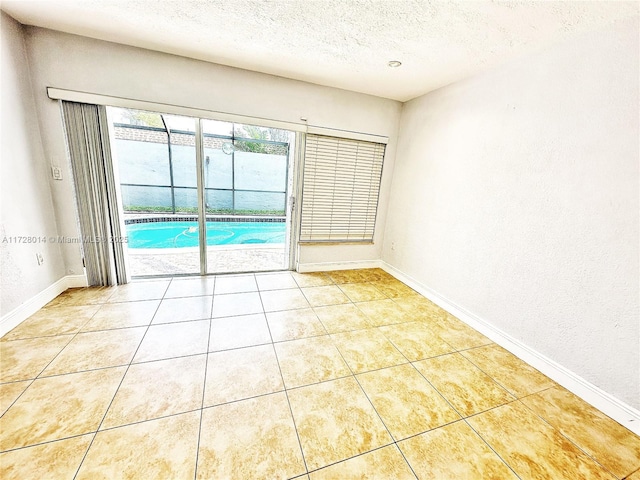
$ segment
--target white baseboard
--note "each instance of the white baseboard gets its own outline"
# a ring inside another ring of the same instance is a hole
[[[0,337],[3,336],[60,294],[69,288],[82,287],[87,286],[86,275],[69,275],[60,279],[39,293],[5,315],[0,320]]]
[[[81,274],[82,275],[68,275],[64,277],[67,281],[67,285],[66,288],[76,288],[87,287],[88,285],[87,279],[85,275]]]
[[[296,271],[300,273],[305,273],[326,271],[343,270],[358,269],[381,268],[381,260],[368,260],[366,261],[351,261],[335,262],[313,263],[298,263],[297,266]]]
[[[636,434],[640,436],[640,411],[621,401],[554,361],[521,342],[493,325],[461,307],[435,291],[424,285],[385,262],[381,262],[380,267],[436,304],[495,342],[587,402]]]

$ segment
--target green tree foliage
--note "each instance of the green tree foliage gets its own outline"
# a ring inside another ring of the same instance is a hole
[[[135,125],[164,128],[160,113],[151,112],[138,110],[132,110],[128,109],[123,111],[123,116],[127,118],[131,124]]]
[[[252,139],[288,143],[289,139],[289,132],[282,130],[273,128],[259,127],[251,125],[239,125],[235,136],[245,139]],[[273,144],[258,142],[253,142],[249,140],[241,140],[239,139],[235,141],[235,150],[246,152],[271,154],[276,152],[273,150],[279,150]]]

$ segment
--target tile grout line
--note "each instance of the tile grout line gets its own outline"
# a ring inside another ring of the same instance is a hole
[[[160,300],[152,318],[145,331],[136,349],[131,357],[131,359],[125,370],[111,399],[101,419],[85,452],[79,464],[73,477],[74,480],[76,479],[87,456],[91,448],[110,409],[124,380],[143,341],[152,325],[153,319],[157,313],[168,289],[173,279],[173,277],[168,283]]]
[[[198,433],[198,437],[196,445],[196,450],[194,470],[194,480],[197,480],[198,468],[198,464],[200,449],[200,445],[202,434],[202,430],[204,411],[204,406],[206,391],[207,375],[209,358],[213,317],[213,310],[215,295],[216,278],[214,275],[214,284],[212,290],[212,294],[209,321],[209,327],[207,339],[207,344],[204,375],[203,382],[203,388],[201,406],[199,410],[200,412],[200,417]]]
[[[548,421],[540,414],[523,402],[523,399],[537,394],[555,387],[552,386],[544,388],[538,391],[523,396],[519,398],[499,382],[491,375],[477,365],[470,359],[465,356],[463,352],[487,347],[487,345],[479,345],[467,348],[459,349],[456,348],[451,352],[435,356],[436,357],[455,353],[459,353],[468,361],[491,379],[495,383],[510,394],[513,399],[507,402],[473,414],[466,417],[462,415],[458,411],[436,387],[417,369],[415,364],[419,362],[433,357],[429,357],[415,361],[417,362],[407,361],[426,381],[451,408],[455,412],[459,415],[459,419],[439,426],[396,441],[387,426],[371,401],[371,399],[360,383],[358,378],[344,358],[341,351],[337,347],[333,341],[333,336],[344,332],[329,333],[322,321],[318,318],[321,324],[331,339],[346,365],[351,373],[342,377],[335,378],[307,385],[301,385],[297,387],[287,388],[285,384],[282,371],[276,349],[276,345],[282,342],[275,342],[271,333],[271,328],[268,320],[266,320],[271,340],[271,345],[277,360],[285,394],[287,398],[288,403],[299,445],[307,473],[299,475],[293,478],[301,478],[310,473],[308,469],[302,448],[299,432],[295,424],[295,420],[288,395],[288,391],[309,386],[337,380],[341,378],[347,378],[352,375],[376,412],[393,441],[392,442],[401,453],[406,462],[413,472],[413,468],[398,445],[406,440],[419,436],[425,433],[463,420],[467,425],[502,461],[518,478],[520,478],[513,469],[482,436],[470,423],[471,418],[505,406],[519,402],[519,404],[524,406],[547,425],[551,427],[553,431],[558,433],[573,445],[583,454],[589,459],[595,462],[599,467],[608,472],[608,470],[598,462],[596,458],[592,456],[584,450],[570,438]],[[93,434],[91,439],[79,465],[74,477],[78,475],[85,460],[98,434],[102,431],[106,431],[119,428],[126,426],[169,417],[183,414],[188,412],[181,412],[156,418],[126,424],[100,430],[119,391],[123,384],[123,382],[127,375],[129,369],[134,365],[133,360],[138,352],[151,326],[153,326],[153,317],[157,314],[161,304],[165,300],[179,298],[191,298],[189,297],[166,297],[167,293],[169,293],[169,289],[176,277],[171,277],[164,294],[157,307],[150,323],[146,325],[146,330],[139,343],[138,346],[126,368],[118,386],[108,406],[96,431],[60,438],[18,448],[6,451],[11,451],[29,448],[33,446],[48,444],[72,438],[80,437]],[[72,341],[81,333],[90,333],[81,331],[88,323],[90,323],[97,313],[102,309],[104,305],[128,303],[138,302],[143,300],[129,300],[124,302],[102,303],[94,314],[72,335],[70,339],[44,368],[40,372],[35,378],[31,379],[27,385],[13,402],[3,413],[0,417],[5,415],[12,407],[25,393],[33,384],[36,380],[91,371],[121,367],[126,365],[119,365],[95,368],[76,372],[70,372],[53,375],[48,377],[42,376],[44,372],[51,364],[55,359],[59,357]],[[197,465],[200,446],[200,436],[202,432],[204,404],[206,389],[208,362],[211,352],[209,352],[211,341],[213,305],[215,295],[215,290],[211,300],[211,308],[209,322],[209,334],[207,342],[207,349],[206,353],[204,381],[202,397],[203,397],[201,407],[198,409],[190,410],[190,412],[200,411],[200,424],[198,438],[198,445],[196,451],[196,461],[195,476],[197,476]],[[397,323],[380,325],[374,325],[360,329],[351,330],[348,332],[366,329],[371,329],[375,328],[382,333],[385,339],[390,343],[399,351],[397,346],[385,333],[380,330],[383,326],[390,326],[401,325],[405,323],[414,321],[418,322],[422,322],[423,312],[415,311],[418,319],[401,321]],[[377,450],[385,448],[392,445],[388,444],[373,449],[333,463],[317,468],[313,472],[324,469],[328,467]],[[376,286],[370,281],[365,281],[359,280],[357,281],[351,280],[340,284],[332,283],[337,286],[344,292],[340,286],[358,283],[364,283]],[[358,375],[370,372],[394,367],[399,365],[393,365],[371,370],[367,370],[367,372],[362,372]],[[386,297],[395,302],[397,308],[403,308],[396,300],[405,298],[402,296],[396,298]],[[314,338],[325,335],[312,335],[307,337],[295,338],[290,340],[286,340],[285,342],[298,340],[304,338]],[[138,362],[141,364],[169,360],[169,359],[157,359]],[[44,335],[40,337],[30,337],[33,338],[46,338],[66,335],[68,334],[61,334],[57,335]],[[264,310],[264,304],[262,301],[261,291],[258,289],[256,293],[258,293],[262,306],[263,313],[266,317]],[[254,345],[249,345],[225,350],[225,351],[241,349],[256,346]],[[361,302],[355,302],[347,296],[350,301],[343,305],[352,304],[361,311],[356,304]],[[169,358],[182,358],[200,355],[202,354],[190,354],[177,357],[171,357]],[[248,398],[255,398],[280,392],[271,392],[263,395],[258,395]],[[97,330],[97,332],[117,330],[120,328],[111,328],[103,330]],[[24,380],[15,380],[11,382],[5,382],[5,384],[16,383],[26,381]],[[157,325],[176,324],[185,322],[168,322],[165,324],[159,324]],[[246,400],[246,398],[235,400],[232,402],[225,402],[225,404]],[[296,281],[299,290],[303,293],[300,284]],[[280,311],[295,311],[300,309],[288,309]],[[443,342],[452,347],[454,346],[442,339]],[[314,313],[316,307],[309,306]],[[408,360],[406,355],[400,351],[401,354]],[[239,315],[233,315],[227,318],[237,317]],[[130,328],[132,327],[119,327],[122,329]],[[261,344],[265,346],[269,343]],[[255,282],[255,273],[253,276]],[[216,283],[214,279],[214,288]],[[406,363],[402,363],[401,365],[406,365]],[[368,318],[367,314],[363,314]],[[115,292],[110,295],[115,295]]]
[[[378,412],[370,398],[360,383],[356,375],[354,374],[356,381],[367,398],[370,403],[372,407],[387,430],[394,444],[409,467],[414,476],[418,479],[418,476],[415,471],[413,467],[402,450],[398,444],[398,440],[392,435],[389,429],[386,424],[382,418],[381,414]],[[393,343],[389,338],[384,335],[384,332],[380,332],[388,342],[389,341],[396,349],[407,361],[414,368],[407,356],[401,351]],[[407,365],[405,363],[401,365]],[[392,368],[390,367],[384,367],[387,368]]]
[[[501,407],[512,402],[509,402],[493,407],[466,417],[445,397],[419,369],[412,364],[413,367],[429,384],[460,417],[460,420],[464,421],[471,429],[488,447],[513,473],[517,478],[522,479],[520,477],[506,460],[501,457],[498,453],[470,424],[466,419],[473,416],[482,414],[494,409]],[[518,400],[514,398],[514,401]]]
[[[599,461],[596,457],[592,455],[567,435],[563,433],[560,429],[551,424],[548,420],[541,415],[530,407],[525,403],[521,401],[521,398],[517,398],[516,401],[523,405],[526,409],[530,411],[537,417],[573,445],[588,458],[605,471],[609,473],[616,478],[620,478],[612,472]],[[540,392],[536,392],[526,396],[535,395]],[[544,403],[550,403],[546,401],[548,400],[543,399]],[[548,387],[551,388],[556,388],[554,387]]]
[[[300,437],[291,405],[286,385],[275,346],[272,335],[271,330],[266,314],[268,312],[264,312],[264,305],[260,291],[258,291],[259,296],[265,317],[265,319],[271,340],[272,340],[271,345],[275,356],[283,386],[286,399],[288,404],[291,417],[293,425],[295,431],[303,462],[306,473],[308,476],[309,470],[304,451],[302,446]]]
[[[598,465],[615,477],[616,475],[599,462],[597,458],[585,450],[575,441],[566,435],[558,428],[553,425],[545,418],[522,401],[522,399],[556,387],[555,385],[531,392],[519,397],[515,392],[511,392],[509,388],[501,383],[474,361],[462,355],[465,358],[481,371],[491,378],[499,385],[511,395],[520,403],[562,436],[575,446],[589,458],[593,460]],[[461,351],[467,351],[487,347],[487,345],[483,345],[463,350]],[[544,403],[548,403],[547,401],[543,399]]]
[[[360,389],[378,417],[380,421],[386,430],[392,442],[390,444],[379,447],[380,448],[384,448],[391,445],[395,445],[413,474],[417,479],[418,477],[414,470],[412,465],[409,462],[402,451],[399,447],[395,438],[382,418],[380,414],[375,407],[369,396],[362,386],[353,370],[344,357],[344,356],[331,337],[332,343],[351,372],[351,375],[358,385]],[[362,452],[358,455],[362,455],[376,450],[376,449],[365,452]],[[408,360],[404,354],[398,350],[400,354],[404,356]],[[381,367],[385,369],[390,367]]]
[[[77,336],[81,333],[82,328],[89,323],[100,310],[105,303],[100,304],[90,304],[93,305],[99,305],[98,309],[81,325],[75,333],[64,334],[48,335],[37,337],[31,337],[20,339],[10,340],[6,340],[2,342],[8,342],[20,340],[28,340],[40,338],[53,338],[68,335],[73,335],[69,340],[60,350],[42,369],[33,379],[16,380],[11,382],[3,382],[6,383],[15,383],[23,381],[30,381],[30,383],[6,409],[0,416],[1,419],[24,394],[33,384],[37,380],[41,378],[51,378],[49,377],[42,377],[43,373]],[[64,375],[72,373],[79,373],[77,372],[69,372],[61,375]],[[71,305],[74,306],[84,306],[82,305]],[[20,448],[25,448],[29,446],[19,447]],[[113,295],[116,292],[112,292]]]

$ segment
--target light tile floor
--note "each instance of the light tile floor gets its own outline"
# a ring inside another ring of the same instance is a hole
[[[311,274],[280,273],[139,281],[122,287],[74,289],[66,292],[0,339],[0,479],[54,478],[227,479],[499,479],[640,479],[640,438],[381,270],[358,270]]]

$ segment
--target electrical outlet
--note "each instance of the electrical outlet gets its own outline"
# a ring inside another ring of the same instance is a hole
[[[394,251],[395,251],[396,246],[395,242],[392,241],[391,244],[391,250]]]
[[[36,257],[37,259],[38,265],[42,265],[44,262],[44,260],[42,254],[38,253],[36,253]]]
[[[60,167],[52,165],[51,167],[52,171],[52,175],[53,179],[58,180],[62,180],[62,171]]]

